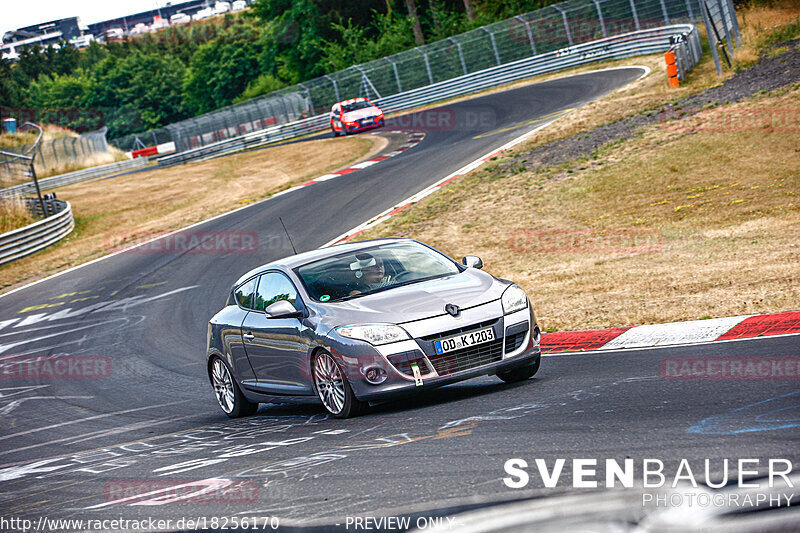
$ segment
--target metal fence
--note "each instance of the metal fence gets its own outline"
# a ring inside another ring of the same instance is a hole
[[[567,1],[473,30],[456,36],[307,81],[246,102],[167,126],[179,152],[207,145],[285,123],[327,112],[338,101],[359,96],[381,99],[509,63],[620,34],[684,22],[701,20],[700,0],[567,0]]]
[[[147,157],[139,157],[134,159],[102,165],[67,173],[38,180],[39,190],[44,191],[84,181],[113,176],[119,174],[146,167],[150,162]],[[16,186],[0,189],[0,198],[7,196],[18,196],[37,192],[34,182],[30,181]]]
[[[377,104],[387,113],[409,109],[447,98],[470,93],[539,74],[558,71],[602,60],[617,59],[672,50],[676,53],[679,79],[684,79],[686,73],[694,67],[700,59],[702,48],[697,28],[690,23],[637,31],[572,46],[461,76],[376,100]],[[316,116],[227,139],[160,158],[159,165],[170,165],[207,159],[321,130],[328,126],[328,114],[321,114]]]
[[[30,156],[27,156],[22,153],[10,152],[4,149],[0,151],[0,189],[23,184],[31,181],[32,177]]]
[[[49,173],[63,169],[67,170],[79,166],[94,166],[96,157],[107,154],[109,150],[106,139],[107,127],[99,130],[78,136],[69,136],[41,142],[35,146],[30,144],[3,149],[4,154],[0,154],[0,188],[5,188],[21,184],[30,181],[31,177],[25,165],[29,165],[28,161],[23,162],[19,156],[26,154],[34,156],[34,164],[37,175]]]
[[[159,128],[161,129],[152,130],[142,133],[132,134],[109,140],[108,142],[124,152],[131,152],[137,150],[170,142],[172,141],[172,133],[166,128]]]

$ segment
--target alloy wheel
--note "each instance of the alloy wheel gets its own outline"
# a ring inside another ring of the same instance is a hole
[[[230,414],[235,409],[235,397],[233,380],[227,367],[220,358],[216,358],[212,367],[212,383],[218,403],[222,409],[226,414]]]
[[[343,409],[345,404],[345,385],[342,373],[337,364],[329,354],[324,353],[315,358],[314,369],[314,380],[320,398],[325,406],[331,413],[336,414],[340,413]]]

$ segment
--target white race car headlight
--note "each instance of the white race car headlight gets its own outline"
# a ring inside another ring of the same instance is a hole
[[[341,336],[353,339],[362,340],[374,345],[381,345],[409,339],[411,338],[404,329],[396,325],[390,324],[366,324],[362,325],[357,325],[341,326],[334,329]]]
[[[506,289],[501,298],[501,301],[504,313],[507,314],[527,308],[527,297],[525,292],[517,285],[511,285]]]

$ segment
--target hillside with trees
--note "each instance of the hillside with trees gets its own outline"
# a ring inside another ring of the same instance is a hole
[[[344,0],[256,0],[245,13],[226,15],[105,44],[92,43],[88,48],[77,50],[69,46],[23,49],[17,62],[0,59],[0,106],[3,115],[63,126],[80,132],[108,126],[110,138],[152,129],[363,62],[386,56],[551,4],[553,0],[363,0],[357,3]]]

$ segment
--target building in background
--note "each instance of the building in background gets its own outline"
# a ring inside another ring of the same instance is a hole
[[[81,27],[77,16],[53,21],[6,32],[3,36],[0,51],[2,57],[14,60],[18,59],[21,48],[34,45],[46,46],[50,45],[59,46],[63,41],[77,48],[87,47],[92,40],[102,41],[122,39],[129,35],[136,35],[165,28],[172,23],[181,24],[190,22],[199,11],[207,11],[208,16],[216,15],[215,8],[221,13],[231,11],[231,4],[227,2],[216,2],[212,0],[190,0],[173,4],[169,2],[163,7],[94,23]],[[243,9],[249,3],[244,0],[240,0],[235,3],[235,10]]]
[[[206,7],[209,2],[205,0],[190,0],[182,3],[168,4],[163,7],[95,23],[88,25],[88,32],[92,34],[98,39],[105,38],[107,31],[114,29],[121,29],[127,36],[137,25],[141,24],[151,27],[155,22],[157,27],[152,29],[158,29],[169,25],[168,21],[175,15],[179,13],[185,13],[189,18],[198,11]],[[143,33],[141,29],[136,32]]]
[[[6,32],[2,38],[2,46],[0,50],[4,58],[17,59],[21,48],[34,45],[44,46],[57,44],[63,41],[67,42],[81,36],[78,17],[71,17],[47,22]]]

